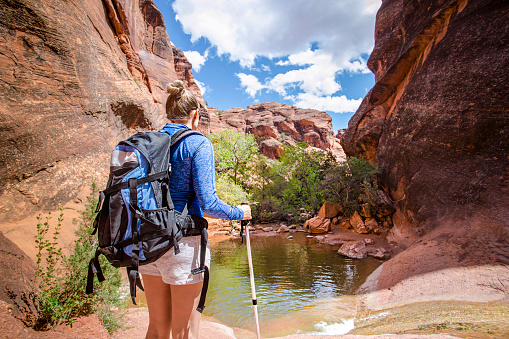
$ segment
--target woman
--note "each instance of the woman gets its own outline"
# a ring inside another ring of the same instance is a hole
[[[175,256],[174,251],[169,251],[155,262],[140,267],[138,271],[142,274],[149,311],[149,326],[146,338],[170,338],[170,332],[173,339],[188,338],[198,338],[200,313],[196,311],[203,284],[202,274],[194,275],[190,271],[199,266],[200,236],[183,237],[179,243],[180,253]],[[192,193],[197,194],[189,210],[190,215],[203,216],[203,211],[216,218],[235,220],[251,219],[251,209],[246,205],[235,207],[228,205],[219,199],[216,193],[214,159],[212,144],[205,136],[191,134],[173,146],[170,158],[171,167],[170,192],[176,210],[182,211]],[[166,114],[170,122],[160,131],[172,134],[183,128],[197,129],[199,121],[199,103],[193,94],[185,89],[182,81],[176,80],[168,88],[169,95],[166,102]],[[210,264],[210,248],[207,248],[206,263]]]

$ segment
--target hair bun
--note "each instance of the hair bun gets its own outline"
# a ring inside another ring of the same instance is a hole
[[[175,80],[174,82],[167,86],[167,93],[171,95],[172,96],[179,96],[183,93],[184,89],[184,83],[180,80]]]

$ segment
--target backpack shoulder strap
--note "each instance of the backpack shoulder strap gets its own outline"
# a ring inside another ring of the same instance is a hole
[[[187,136],[192,134],[201,135],[203,136],[203,134],[197,131],[189,129],[190,128],[185,128],[177,131],[172,135],[171,136],[171,146],[172,146]]]

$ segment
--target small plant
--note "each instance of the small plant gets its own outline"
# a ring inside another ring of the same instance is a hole
[[[47,239],[50,229],[51,212],[44,220],[39,214],[35,242],[37,250],[36,272],[34,282],[34,293],[37,297],[37,303],[39,307],[39,315],[33,327],[37,330],[48,330],[61,323],[72,324],[77,317],[96,313],[102,318],[105,328],[110,332],[119,328],[122,312],[117,311],[119,307],[125,304],[122,294],[122,280],[118,270],[102,262],[103,272],[107,280],[95,287],[96,293],[89,295],[85,294],[86,279],[88,271],[88,262],[95,252],[96,240],[91,235],[93,221],[95,217],[94,208],[97,202],[96,196],[98,191],[96,185],[92,183],[92,193],[87,199],[87,203],[78,220],[73,220],[79,227],[76,233],[77,238],[69,256],[65,256],[58,244],[58,239],[64,215],[62,207],[50,240]]]
[[[62,249],[58,247],[58,235],[60,234],[61,224],[63,220],[63,208],[60,208],[60,214],[57,220],[57,224],[54,229],[51,240],[45,239],[51,227],[49,222],[52,217],[50,211],[43,222],[40,213],[37,217],[38,222],[37,227],[37,233],[35,240],[37,251],[36,272],[34,281],[35,283],[38,297],[39,313],[39,317],[35,325],[36,329],[43,329],[47,326],[57,325],[61,319],[66,319],[69,312],[68,304],[64,302],[62,304],[59,295],[59,280],[56,273],[62,261]]]

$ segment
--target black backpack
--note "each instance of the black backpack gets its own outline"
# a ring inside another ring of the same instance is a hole
[[[188,210],[195,197],[193,192],[182,213],[175,210],[169,191],[170,163],[170,147],[188,135],[201,133],[188,129],[180,129],[172,135],[160,132],[149,132],[139,133],[119,143],[112,153],[109,179],[106,189],[100,192],[93,234],[98,233],[98,249],[89,264],[86,293],[93,293],[94,273],[101,283],[104,279],[99,262],[99,255],[103,254],[114,267],[126,267],[130,284],[131,297],[135,305],[136,286],[143,290],[138,271],[139,265],[152,263],[173,247],[175,254],[179,253],[178,241],[183,237],[201,235],[200,254],[200,267],[192,271],[192,274],[204,273],[203,287],[197,311],[203,312],[209,278],[209,271],[205,263],[206,246],[208,239],[206,219],[188,215]]]

